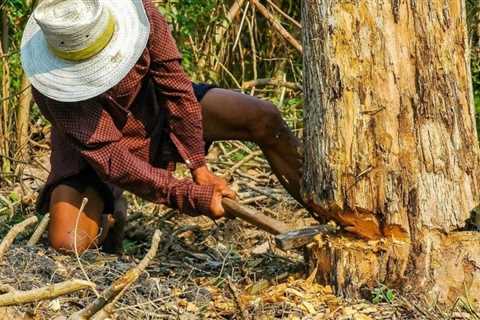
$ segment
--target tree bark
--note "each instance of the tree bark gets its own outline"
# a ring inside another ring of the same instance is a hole
[[[353,232],[367,239],[384,239],[370,242],[341,236],[319,239],[310,249],[312,270],[317,269],[319,281],[333,283],[339,293],[356,296],[365,287],[375,286],[380,282],[399,287],[417,289],[437,295],[442,302],[453,300],[468,289],[478,304],[480,295],[480,236],[478,232],[463,232],[471,211],[479,201],[480,182],[479,169],[480,160],[473,102],[466,21],[465,2],[460,0],[399,1],[359,0],[354,2],[337,0],[304,0],[302,9],[304,32],[305,150],[304,195],[309,203]]]

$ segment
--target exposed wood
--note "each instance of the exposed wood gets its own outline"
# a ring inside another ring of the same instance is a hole
[[[227,215],[239,218],[252,224],[258,227],[263,230],[275,235],[285,233],[289,231],[289,227],[282,222],[274,219],[261,213],[254,210],[240,205],[233,200],[227,198],[223,198],[222,204],[226,211]]]
[[[97,298],[90,304],[83,309],[69,317],[69,319],[88,319],[101,310],[104,306],[110,302],[127,287],[137,280],[138,278],[144,271],[153,258],[156,256],[161,238],[162,233],[158,230],[156,230],[152,239],[151,247],[140,263],[135,267],[126,272],[123,276],[118,279]]]
[[[82,280],[71,280],[27,291],[14,291],[1,295],[0,296],[0,307],[25,304],[45,300],[52,299],[78,291],[90,288],[94,288],[95,284],[91,282]]]
[[[340,293],[351,295],[361,290],[362,278],[367,286],[383,281],[403,289],[411,287],[427,292],[437,292],[436,288],[444,286],[447,294],[440,294],[441,298],[449,299],[461,292],[457,279],[438,284],[440,275],[450,269],[456,272],[453,278],[464,278],[472,291],[472,296],[480,296],[479,242],[467,242],[467,235],[458,231],[464,227],[472,209],[479,203],[480,189],[479,152],[473,105],[465,1],[393,1],[362,0],[354,3],[336,0],[309,0],[303,2],[305,122],[304,198],[319,212],[335,220],[349,231],[368,239],[402,240],[379,248],[363,248],[365,241],[351,239],[351,246],[337,246],[336,239],[326,240],[313,256],[322,267],[318,275],[333,282]],[[447,242],[460,256],[469,255],[471,263],[459,263],[466,269],[454,268],[453,250],[448,249]],[[473,239],[478,239],[478,234],[468,234]],[[442,258],[442,247],[446,253]]]
[[[0,244],[0,261],[1,261],[3,257],[10,247],[13,242],[17,236],[21,233],[29,226],[38,222],[38,218],[36,216],[32,216],[11,228]]]
[[[448,235],[438,232],[433,232],[429,234],[428,255],[431,264],[427,268],[429,279],[425,278],[424,269],[411,270],[409,275],[402,272],[408,267],[408,255],[411,248],[410,243],[386,239],[381,241],[373,241],[367,242],[346,237],[336,236],[317,236],[315,240],[308,248],[308,270],[317,270],[316,279],[318,283],[333,285],[339,295],[350,297],[370,297],[372,288],[376,288],[381,283],[420,295],[424,294],[432,303],[454,303],[458,297],[464,297],[468,293],[472,304],[480,308],[480,297],[479,293],[480,283],[480,246],[480,232],[458,232]],[[421,282],[416,282],[419,276],[425,280]],[[428,286],[428,290],[423,290],[424,286]]]
[[[48,226],[50,219],[50,214],[46,214],[42,219],[41,221],[32,235],[27,244],[27,245],[32,246],[36,245],[42,236]]]

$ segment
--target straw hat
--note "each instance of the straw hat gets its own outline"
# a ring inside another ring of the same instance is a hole
[[[112,88],[122,80],[134,66],[142,54],[147,44],[150,28],[149,23],[142,0],[43,0],[37,7],[28,22],[23,35],[21,53],[23,67],[33,86],[43,94],[57,101],[72,102],[90,99]]]

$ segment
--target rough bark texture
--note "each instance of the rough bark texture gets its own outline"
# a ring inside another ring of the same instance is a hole
[[[466,287],[480,295],[480,237],[478,233],[462,233],[471,210],[478,204],[480,187],[479,168],[479,154],[472,96],[464,1],[458,0],[361,0],[353,1],[331,0],[303,0],[305,68],[305,167],[304,196],[315,206],[359,234],[371,239],[376,239],[376,233],[402,240],[395,245],[383,244],[384,249],[372,248],[357,240],[351,242],[364,249],[343,248],[336,239],[317,245],[313,256],[330,274],[318,274],[334,284],[340,292],[354,294],[364,282],[371,285],[376,281],[391,283],[415,283],[429,289],[449,286],[447,299],[464,289],[461,277]],[[368,263],[372,266],[357,272],[355,282],[349,275],[355,265]],[[370,221],[370,229],[355,220]],[[451,272],[466,271],[447,280]]]

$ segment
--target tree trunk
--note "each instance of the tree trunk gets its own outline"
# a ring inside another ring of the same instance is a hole
[[[471,85],[465,5],[463,0],[431,0],[427,1],[371,0],[346,1],[336,0],[304,0],[302,10],[304,27],[305,159],[304,196],[317,209],[346,227],[350,231],[373,241],[368,242],[347,236],[320,237],[310,248],[310,267],[317,270],[318,281],[332,283],[339,293],[356,296],[364,286],[370,288],[382,283],[397,287],[417,289],[431,293],[445,303],[470,290],[478,305],[480,294],[480,233],[463,231],[472,209],[478,204],[480,187],[479,167],[480,161]]]

